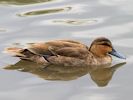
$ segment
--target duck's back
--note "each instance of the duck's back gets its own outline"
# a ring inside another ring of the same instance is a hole
[[[18,58],[28,60],[43,64],[47,62],[52,62],[54,64],[72,65],[81,65],[85,63],[88,56],[90,52],[89,51],[87,46],[79,42],[71,40],[56,40],[54,41],[38,43],[32,43],[28,45],[30,46],[26,48],[26,49],[14,47],[12,48],[7,48],[7,52],[10,53],[11,53],[17,57],[20,57]]]
[[[43,55],[51,55],[52,52],[50,51],[52,51],[58,54],[58,55],[69,56],[79,56],[79,53],[82,53],[84,56],[84,53],[88,52],[87,47],[87,46],[79,42],[71,40],[56,40],[54,41],[46,42],[38,43],[34,43],[29,45],[28,50],[36,54]]]

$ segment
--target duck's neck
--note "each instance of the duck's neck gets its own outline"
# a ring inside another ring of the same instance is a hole
[[[96,61],[97,59],[97,64],[110,64],[112,61],[112,57],[108,55],[100,57],[95,56]]]
[[[98,63],[101,64],[110,64],[112,61],[112,57],[108,55],[101,57],[96,57]]]
[[[96,65],[101,65],[110,64],[112,61],[112,57],[110,55],[102,56],[98,57],[100,56],[95,55],[92,53],[93,58],[91,62],[92,62],[92,66],[93,64]]]

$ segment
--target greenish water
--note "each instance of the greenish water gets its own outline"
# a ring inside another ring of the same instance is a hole
[[[133,83],[132,79],[133,70],[132,66],[133,62],[133,44],[132,46],[133,38],[133,6],[133,0],[68,0],[1,0],[0,3],[0,44],[0,81],[0,100],[61,100],[125,100],[129,98],[132,99],[133,97],[132,93],[133,89],[132,85]],[[88,45],[92,42],[92,40],[99,36],[103,36],[109,38],[112,42],[115,48],[119,51],[126,55],[126,64],[120,62],[125,62],[114,57],[113,60],[113,65],[108,66],[99,68],[95,67],[91,68],[92,67],[74,68],[76,67],[69,68],[58,66],[51,66],[44,69],[42,65],[39,65],[35,63],[25,61],[21,61],[17,58],[11,57],[10,55],[3,53],[4,48],[17,45],[22,46],[28,43],[53,40],[56,39],[72,39],[80,41]]]

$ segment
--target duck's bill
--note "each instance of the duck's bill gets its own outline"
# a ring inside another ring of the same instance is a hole
[[[113,48],[112,52],[108,53],[110,54],[117,57],[122,59],[126,59],[127,58],[123,55],[119,53],[114,49]]]

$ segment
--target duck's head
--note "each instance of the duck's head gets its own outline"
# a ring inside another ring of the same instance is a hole
[[[100,38],[95,39],[92,43],[89,50],[91,51],[89,52],[91,52],[95,55],[99,57],[104,57],[108,55],[109,54],[117,57],[122,59],[126,59],[123,55],[119,53],[114,49],[110,40],[104,37],[100,37]]]

